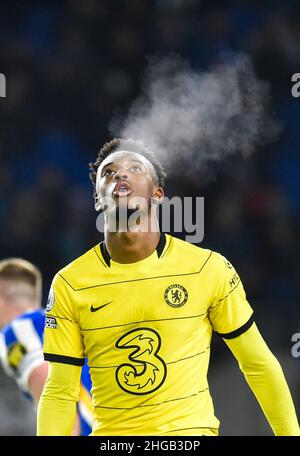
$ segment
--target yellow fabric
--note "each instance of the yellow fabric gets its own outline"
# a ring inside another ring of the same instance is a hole
[[[300,436],[299,426],[290,392],[280,365],[278,361],[270,351],[254,323],[249,330],[235,339],[229,340],[224,339],[238,361],[240,368],[243,372],[248,383],[260,404],[269,423],[275,435],[280,436]]]
[[[40,401],[39,401],[37,421],[37,436],[67,436],[71,435],[76,413],[76,404],[78,400],[80,383],[81,367],[70,365],[51,362],[49,365],[49,372]]]
[[[215,331],[221,334],[228,334],[238,329],[249,320],[253,312],[249,304],[246,299],[246,295],[240,278],[231,263],[224,257],[214,252],[213,251],[211,260],[203,272],[202,278],[207,290],[208,295],[211,295],[213,301],[208,310],[210,320]]]
[[[73,300],[72,291],[69,286],[58,274],[54,279],[52,286],[52,291],[55,297],[55,302],[54,307],[51,312],[46,313],[45,335],[47,338],[47,343],[44,347],[44,352],[47,352],[49,347],[49,353],[52,353],[52,346],[55,347],[54,353],[70,357],[79,358],[82,366],[84,363],[84,352],[82,336],[78,323],[78,319],[76,313],[76,307],[73,306]],[[54,320],[54,326],[58,326],[57,331],[46,322],[51,322],[53,327],[53,318]],[[48,333],[52,336],[48,338]]]
[[[195,246],[167,235],[165,248],[159,259],[156,250],[145,260],[129,264],[119,264],[111,260],[110,267],[106,265],[98,245],[59,272],[53,284],[55,298],[53,307],[46,315],[55,319],[56,324],[45,328],[44,352],[56,357],[69,357],[68,362],[80,363],[87,355],[93,384],[92,390],[94,411],[93,435],[177,435],[209,435],[218,433],[219,421],[215,416],[207,381],[207,373],[212,332],[229,333],[242,327],[252,315],[252,310],[246,299],[242,285],[232,265],[219,254]]]

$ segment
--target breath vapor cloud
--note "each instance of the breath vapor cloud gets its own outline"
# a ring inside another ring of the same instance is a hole
[[[269,85],[256,76],[250,58],[243,54],[239,54],[213,66],[209,71],[198,71],[192,68],[189,63],[176,56],[161,58],[151,58],[145,72],[141,96],[133,102],[126,117],[122,119],[114,118],[110,125],[111,132],[118,136],[143,140],[146,146],[150,148],[167,167],[168,174],[174,173],[182,161],[188,165],[188,174],[195,178],[200,171],[213,169],[214,165],[235,154],[247,157],[257,148],[275,139],[281,128],[268,112],[269,96]]]

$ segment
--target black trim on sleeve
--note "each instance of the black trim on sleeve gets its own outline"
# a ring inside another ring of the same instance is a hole
[[[239,328],[231,332],[227,333],[220,333],[216,332],[218,335],[225,339],[231,339],[235,338],[239,336],[245,332],[251,327],[254,322],[254,315],[252,314],[249,320],[243,325]]]
[[[47,361],[57,362],[60,363],[74,365],[79,366],[83,366],[85,362],[85,359],[78,358],[60,355],[47,353],[44,353],[44,359]]]

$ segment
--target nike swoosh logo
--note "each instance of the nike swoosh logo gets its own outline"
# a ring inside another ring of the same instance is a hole
[[[113,301],[110,301],[98,307],[93,307],[93,305],[91,305],[90,310],[91,312],[95,312],[102,308],[106,306]]]

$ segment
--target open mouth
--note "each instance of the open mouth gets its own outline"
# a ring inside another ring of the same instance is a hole
[[[126,197],[130,195],[133,191],[131,186],[128,182],[124,181],[119,181],[115,186],[113,191],[113,195],[117,197]]]

